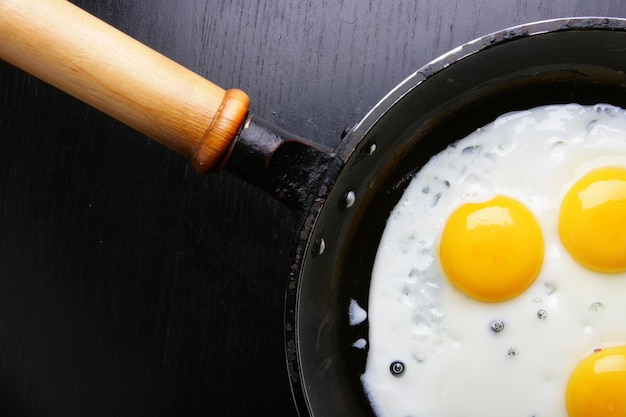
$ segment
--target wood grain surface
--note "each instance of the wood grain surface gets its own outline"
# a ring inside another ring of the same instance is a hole
[[[183,159],[115,121],[5,63],[0,63],[0,414],[9,416],[196,416],[295,415],[285,368],[283,341],[283,298],[298,216],[247,183],[227,173],[198,177]],[[341,131],[361,119],[374,104],[409,74],[446,51],[483,34],[514,25],[547,18],[594,15],[626,17],[626,0],[575,1],[571,0],[416,0],[405,1],[311,0],[75,0],[76,4],[226,89],[241,88],[252,97],[251,111],[294,133],[331,147],[339,143]]]

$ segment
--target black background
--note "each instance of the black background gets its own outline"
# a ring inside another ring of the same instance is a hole
[[[109,118],[0,61],[0,414],[15,416],[187,416],[294,415],[283,352],[283,300],[297,217],[260,191],[226,172],[200,178],[188,167],[186,161]],[[353,124],[402,79],[441,54],[469,40],[504,27],[547,18],[594,15],[626,17],[626,0],[513,0],[409,0],[403,1],[311,0],[75,0],[76,4],[225,88],[239,87],[252,97],[251,111],[294,133],[331,147],[338,143],[343,129]]]

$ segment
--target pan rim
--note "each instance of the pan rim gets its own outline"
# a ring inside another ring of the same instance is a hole
[[[577,30],[626,30],[626,18],[594,16],[584,16],[580,17],[567,17],[541,20],[513,26],[493,32],[469,41],[446,52],[435,58],[406,77],[383,97],[366,113],[364,117],[349,129],[342,140],[335,149],[335,153],[345,162],[349,160],[361,139],[395,104],[421,84],[448,67],[468,57],[490,48],[523,38],[549,33]]]

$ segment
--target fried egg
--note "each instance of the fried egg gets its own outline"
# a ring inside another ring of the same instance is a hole
[[[369,327],[367,364],[361,381],[376,414],[382,417],[584,417],[626,414],[626,257],[626,110],[609,105],[586,106],[570,104],[546,106],[504,115],[436,155],[419,171],[390,215],[379,245],[372,273],[367,316]]]

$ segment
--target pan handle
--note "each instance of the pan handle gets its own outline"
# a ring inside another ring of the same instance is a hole
[[[235,89],[225,90],[133,39],[65,0],[0,0],[0,58],[87,103],[190,159],[194,168],[201,173],[214,171],[224,164],[248,112],[249,98],[243,91]]]

